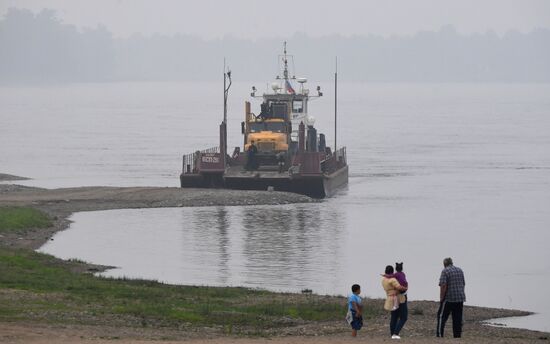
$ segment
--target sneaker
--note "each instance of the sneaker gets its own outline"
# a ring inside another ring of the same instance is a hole
[[[398,335],[393,335],[392,334],[391,339],[400,339],[402,338]]]

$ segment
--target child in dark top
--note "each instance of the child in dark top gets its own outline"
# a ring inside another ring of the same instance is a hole
[[[399,263],[395,263],[395,270],[396,272],[392,274],[385,274],[384,276],[388,278],[394,278],[398,281],[400,285],[406,288],[408,288],[408,284],[405,273],[403,271],[403,262]],[[406,301],[406,298],[407,290],[400,292],[400,294],[404,295]],[[399,307],[397,303],[396,308],[398,308]]]
[[[408,288],[408,284],[405,273],[403,271],[403,262],[399,263],[397,263],[395,264],[395,268],[396,272],[393,275],[394,278],[396,278],[400,285],[404,287]],[[402,294],[406,294],[406,291],[402,293]]]

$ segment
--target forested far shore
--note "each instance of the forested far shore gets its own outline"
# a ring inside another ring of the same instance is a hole
[[[329,80],[333,77],[335,55],[339,61],[339,79],[350,81],[411,82],[550,82],[550,29],[542,28],[526,33],[512,31],[500,36],[491,31],[479,34],[464,35],[457,32],[453,26],[445,26],[437,31],[424,31],[408,36],[339,36],[311,37],[297,32],[292,37],[266,38],[253,41],[227,37],[222,39],[208,40],[186,34],[144,36],[137,34],[127,38],[115,38],[105,26],[81,29],[63,22],[54,10],[43,10],[36,14],[28,10],[12,8],[0,19],[0,84],[64,82],[149,81],[173,81],[218,80],[224,57],[232,70],[235,80],[269,80],[277,74],[278,68],[277,56],[282,53],[282,42],[287,40],[289,53],[296,56],[294,65],[298,75],[321,81]]]

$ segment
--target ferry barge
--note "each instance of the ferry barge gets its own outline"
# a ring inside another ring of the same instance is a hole
[[[222,188],[253,190],[270,190],[294,192],[317,198],[333,196],[337,190],[348,183],[348,166],[345,146],[334,150],[327,146],[325,135],[316,131],[314,117],[309,114],[309,101],[324,95],[318,85],[316,95],[310,95],[310,91],[306,87],[307,79],[289,75],[288,61],[293,55],[287,55],[285,42],[284,54],[279,56],[282,72],[271,85],[272,90],[258,96],[256,88],[252,87],[251,98],[262,100],[258,114],[253,112],[249,101],[245,102],[244,120],[241,124],[241,132],[243,136],[243,147],[235,147],[230,156],[227,151],[227,102],[228,92],[231,85],[231,72],[224,72],[224,119],[220,125],[219,145],[211,148],[184,155],[182,170],[180,177],[181,187]],[[335,127],[336,123],[336,91],[335,93]],[[337,74],[335,72],[335,91]],[[229,87],[225,86],[229,79]]]

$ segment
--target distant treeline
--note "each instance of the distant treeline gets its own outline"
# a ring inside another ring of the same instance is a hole
[[[148,37],[137,35],[123,39],[115,39],[105,27],[79,30],[74,26],[63,24],[52,10],[44,10],[37,14],[27,10],[11,8],[0,22],[0,83],[50,82],[73,82],[151,80],[160,81],[193,80],[220,80],[224,56],[236,80],[270,80],[278,71],[277,55],[281,54],[283,39],[260,39],[256,41],[244,40],[228,37],[216,40],[207,40],[187,35],[155,35]],[[289,53],[295,55],[297,76],[307,76],[316,80],[328,80],[333,76],[335,56],[338,56],[340,79],[362,81],[457,82],[550,82],[550,29],[538,29],[529,33],[509,32],[501,37],[492,32],[470,35],[459,35],[451,25],[434,32],[421,32],[411,36],[394,36],[387,38],[372,35],[345,37],[337,35],[314,38],[299,33],[287,38]]]

